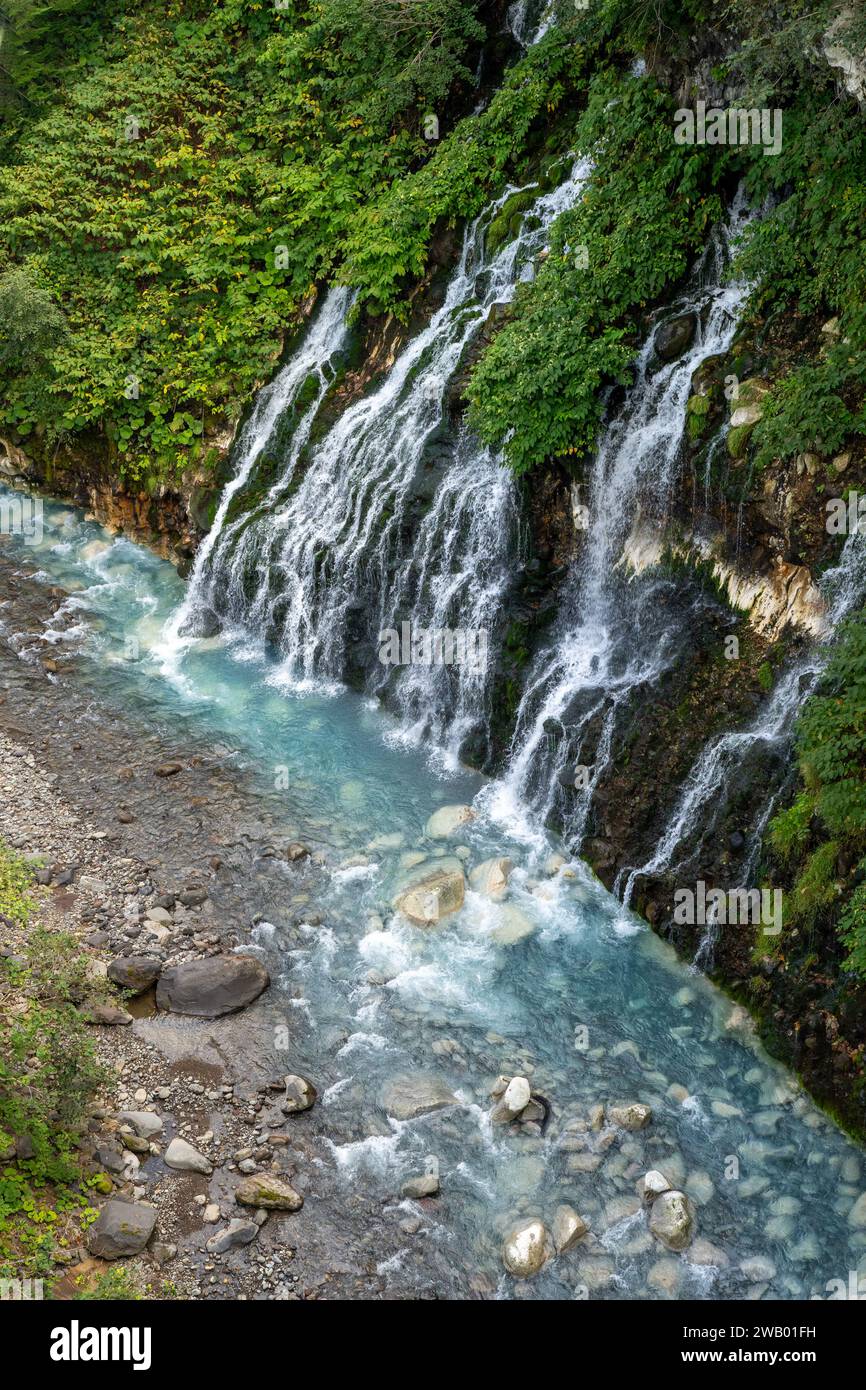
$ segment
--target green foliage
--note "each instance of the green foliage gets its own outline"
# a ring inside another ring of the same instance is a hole
[[[817,785],[816,810],[832,834],[854,838],[866,836],[866,622],[861,618],[847,623],[840,636],[840,641],[828,667],[821,693],[808,702],[800,723],[800,757],[808,783]]]
[[[806,791],[802,791],[791,805],[778,813],[771,822],[769,830],[769,840],[778,858],[787,863],[799,858],[808,844],[811,831],[811,821],[815,811],[814,795]]]
[[[122,1264],[115,1264],[105,1271],[100,1273],[92,1287],[79,1289],[73,1295],[73,1301],[138,1301],[144,1298],[135,1275]]]
[[[854,890],[839,918],[837,930],[841,939],[849,951],[844,967],[852,973],[866,980],[866,884],[861,883]],[[860,864],[860,874],[866,874],[866,860]]]
[[[470,0],[429,0],[411,7],[394,0],[299,0],[287,11],[246,0],[224,0],[218,7],[195,0],[147,0],[136,8],[104,3],[76,30],[85,6],[61,1],[47,6],[19,5],[17,86],[27,93],[0,167],[0,264],[26,266],[28,277],[62,311],[69,331],[42,355],[19,354],[0,364],[0,423],[25,438],[39,425],[51,440],[98,428],[109,435],[120,473],[166,475],[206,456],[206,431],[237,410],[259,382],[272,373],[283,338],[316,283],[332,274],[361,204],[375,198],[431,150],[423,132],[423,114],[468,74],[464,59],[483,31]],[[50,102],[43,87],[57,53],[56,18],[65,48]]]
[[[585,455],[593,447],[602,409],[600,388],[610,380],[624,381],[635,351],[635,316],[685,273],[690,259],[722,212],[720,199],[713,191],[724,173],[727,158],[709,157],[703,149],[674,144],[672,137],[674,102],[649,79],[624,78],[604,70],[591,79],[587,109],[578,124],[574,144],[595,159],[592,180],[579,204],[559,217],[552,234],[550,252],[532,283],[521,288],[510,318],[473,371],[469,387],[470,419],[488,444],[503,448],[515,472],[523,473],[552,455]]]
[[[24,926],[28,923],[36,905],[30,890],[33,880],[33,868],[25,860],[11,850],[0,841],[0,914],[16,925]]]

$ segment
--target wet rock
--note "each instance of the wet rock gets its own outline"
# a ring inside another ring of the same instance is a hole
[[[109,1260],[132,1257],[144,1249],[154,1230],[157,1214],[154,1208],[113,1198],[104,1204],[95,1223],[89,1228],[86,1239],[87,1248],[93,1255]]]
[[[510,1080],[499,1103],[495,1108],[491,1117],[494,1123],[506,1123],[515,1119],[528,1106],[531,1096],[531,1089],[529,1081],[525,1077],[517,1076]]]
[[[268,972],[257,958],[247,955],[224,955],[190,961],[165,969],[159,981],[156,998],[158,1008],[197,1017],[214,1018],[239,1011],[258,997],[270,983]]]
[[[424,1174],[409,1179],[401,1188],[401,1193],[403,1197],[419,1200],[437,1195],[440,1191],[439,1162],[435,1156],[428,1156]]]
[[[679,1288],[682,1276],[682,1271],[680,1262],[670,1257],[664,1257],[653,1264],[647,1274],[647,1286],[664,1297],[674,1298]]]
[[[299,842],[292,842],[286,848],[284,852],[284,858],[290,862],[296,862],[310,856],[311,852],[308,847]]]
[[[382,1104],[387,1113],[398,1120],[408,1120],[458,1103],[457,1099],[443,1081],[436,1077],[421,1073],[397,1075],[384,1085],[382,1092]]]
[[[752,1283],[767,1283],[773,1280],[776,1274],[776,1267],[770,1259],[764,1256],[754,1256],[741,1261],[739,1268],[742,1274]]]
[[[317,1091],[310,1081],[297,1075],[291,1074],[285,1078],[285,1096],[281,1104],[281,1108],[285,1114],[302,1112],[312,1108],[317,1098]]]
[[[672,1189],[672,1185],[664,1175],[657,1170],[650,1170],[637,1182],[637,1192],[642,1201],[648,1205],[655,1201],[657,1197]]]
[[[463,906],[465,890],[465,879],[459,861],[454,861],[454,865],[448,865],[434,870],[418,880],[396,898],[395,905],[400,912],[416,925],[425,926],[435,925],[444,917],[457,911]]]
[[[693,1241],[689,1249],[688,1258],[689,1263],[700,1266],[714,1266],[722,1269],[729,1265],[729,1259],[726,1253],[707,1240],[699,1238]]]
[[[211,1163],[190,1144],[182,1138],[176,1137],[170,1143],[164,1155],[164,1160],[167,1166],[178,1171],[194,1172],[210,1176],[213,1170]]]
[[[507,891],[509,877],[513,868],[513,861],[506,857],[486,859],[471,871],[469,877],[470,885],[473,890],[493,900],[500,900]]]
[[[448,805],[440,808],[429,817],[425,827],[425,833],[427,837],[436,839],[449,837],[462,827],[476,818],[476,813],[469,805]]]
[[[512,904],[505,904],[501,910],[502,921],[490,934],[492,939],[499,945],[506,946],[514,945],[534,934],[536,927],[532,920],[518,908]]]
[[[142,993],[153,985],[160,976],[162,969],[161,962],[153,958],[142,956],[115,957],[109,964],[107,973],[109,979],[122,988],[128,990],[137,995]]]
[[[691,343],[694,336],[697,321],[695,313],[687,313],[675,317],[660,325],[655,334],[654,341],[654,352],[664,362],[672,361],[683,353]]]
[[[506,1270],[517,1278],[526,1279],[533,1277],[542,1269],[550,1255],[550,1241],[547,1230],[540,1220],[535,1219],[522,1222],[513,1228],[506,1237],[502,1249],[502,1259]]]
[[[575,1245],[589,1231],[589,1226],[573,1207],[563,1204],[556,1208],[552,1224],[552,1238],[557,1254],[563,1254]]]
[[[252,1220],[232,1219],[225,1228],[208,1239],[206,1243],[206,1248],[210,1253],[223,1254],[235,1247],[249,1245],[255,1240],[259,1232],[259,1226]]]
[[[851,1208],[848,1214],[848,1224],[856,1229],[866,1229],[866,1191],[860,1195]]]
[[[166,778],[174,776],[182,771],[182,764],[179,762],[167,762],[154,769],[155,775],[161,778]]]
[[[696,1226],[693,1207],[685,1193],[678,1191],[668,1191],[658,1196],[652,1205],[649,1224],[651,1232],[668,1248],[674,1251],[682,1251],[689,1245],[695,1234]]]
[[[652,1119],[652,1111],[650,1107],[644,1104],[635,1102],[608,1108],[608,1117],[611,1123],[620,1128],[630,1131],[638,1131],[647,1127]]]
[[[242,1180],[235,1192],[235,1199],[239,1204],[267,1210],[298,1211],[303,1205],[303,1197],[285,1181],[271,1174],[258,1174],[246,1177]]]

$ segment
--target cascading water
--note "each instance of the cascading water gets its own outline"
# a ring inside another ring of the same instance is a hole
[[[740,282],[723,283],[731,242],[745,222],[745,210],[739,197],[732,210],[730,225],[719,230],[697,268],[688,296],[670,313],[693,312],[697,324],[691,349],[672,363],[659,366],[651,333],[637,360],[634,386],[603,434],[580,513],[585,535],[554,640],[531,667],[519,708],[506,777],[487,794],[490,813],[513,826],[526,821],[524,808],[529,807],[536,824],[563,810],[560,781],[573,763],[584,770],[563,831],[572,848],[580,846],[594,789],[608,762],[619,712],[639,690],[654,682],[674,657],[677,646],[669,615],[661,626],[656,612],[664,579],[630,581],[622,557],[627,538],[637,523],[658,526],[664,516],[680,455],[685,408],[694,371],[705,357],[725,351],[732,338],[746,287]],[[591,768],[583,763],[589,731],[598,727]]]
[[[287,457],[283,462],[283,476],[290,476],[309,433],[319,407],[333,380],[333,364],[348,342],[348,316],[353,296],[347,288],[331,289],[296,351],[270,384],[259,393],[250,416],[244,426],[234,451],[239,460],[236,472],[223,491],[210,529],[199,547],[189,579],[185,599],[166,626],[163,649],[167,667],[176,668],[178,652],[192,636],[201,635],[203,619],[215,605],[214,580],[209,561],[216,545],[243,525],[243,518],[226,527],[225,523],[234,497],[242,490],[281,420],[298,408],[300,397],[312,378],[316,383],[313,399],[303,410],[293,431]]]
[[[838,564],[824,575],[821,585],[827,604],[824,641],[815,644],[782,675],[758,716],[746,728],[728,731],[708,742],[687,778],[666,830],[648,861],[628,874],[623,891],[624,906],[630,905],[637,880],[674,871],[678,850],[686,861],[696,858],[724,812],[728,792],[740,774],[750,767],[750,780],[755,779],[758,764],[765,785],[769,788],[761,811],[751,829],[750,842],[739,871],[736,887],[749,883],[754,870],[762,836],[778,798],[786,755],[790,752],[795,721],[809,695],[815,690],[829,657],[828,639],[866,593],[866,547],[859,533],[848,538]],[[709,944],[702,954],[705,962],[711,958]]]
[[[293,446],[288,464],[260,507],[215,537],[198,580],[199,595],[226,619],[273,643],[283,656],[279,680],[294,690],[342,680],[355,660],[379,684],[378,633],[426,615],[479,623],[492,613],[505,576],[509,517],[513,515],[509,477],[484,450],[462,434],[456,453],[456,471],[433,467],[433,505],[425,520],[424,508],[431,489],[423,466],[445,422],[449,385],[494,305],[508,303],[521,279],[530,276],[553,220],[577,198],[589,174],[589,161],[580,159],[560,186],[539,195],[521,215],[517,235],[491,252],[487,245],[491,225],[512,196],[529,190],[510,187],[466,230],[460,261],[447,287],[444,303],[421,333],[409,342],[378,389],[347,408],[313,449],[300,481],[294,476],[299,447]],[[453,722],[462,732],[478,713],[482,692],[478,674],[463,666],[455,671],[454,697],[442,713],[440,687],[427,710],[437,708],[438,733]],[[447,570],[432,550],[444,534],[451,537]],[[417,704],[418,684],[410,679],[404,708]]]

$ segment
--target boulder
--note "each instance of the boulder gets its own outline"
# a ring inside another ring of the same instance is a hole
[[[427,1161],[426,1170],[424,1174],[409,1179],[401,1188],[401,1195],[406,1198],[419,1199],[436,1196],[440,1191],[439,1165],[436,1157],[429,1157]]]
[[[547,1230],[540,1220],[535,1219],[522,1222],[513,1228],[506,1237],[502,1249],[502,1259],[506,1270],[517,1278],[526,1279],[533,1277],[540,1271],[548,1259],[551,1247]]]
[[[589,1231],[588,1223],[569,1205],[559,1205],[555,1210],[552,1226],[552,1238],[557,1254],[562,1254],[567,1251]]]
[[[151,1139],[163,1129],[163,1122],[160,1116],[152,1112],[144,1111],[131,1111],[125,1110],[118,1113],[119,1123],[131,1126],[137,1135],[146,1139]]]
[[[440,808],[429,817],[425,827],[425,834],[430,838],[436,839],[449,837],[462,827],[476,818],[476,813],[469,805],[448,805]]]
[[[109,963],[107,973],[110,980],[121,988],[128,990],[137,995],[142,993],[152,986],[160,976],[162,968],[161,961],[145,956],[126,956],[115,958]]]
[[[303,1207],[303,1197],[285,1181],[271,1174],[256,1174],[244,1178],[235,1191],[235,1200],[240,1204],[260,1209],[294,1212]]]
[[[513,868],[513,862],[507,857],[487,859],[472,870],[469,877],[470,885],[473,890],[493,900],[500,900],[506,893],[510,874]]]
[[[182,1138],[176,1137],[171,1140],[164,1156],[164,1160],[167,1166],[177,1171],[194,1172],[210,1176],[213,1170],[211,1163],[190,1144]]]
[[[650,1107],[641,1103],[630,1103],[611,1107],[607,1111],[610,1122],[617,1127],[630,1131],[638,1131],[647,1127],[652,1119],[652,1112]]]
[[[456,860],[426,874],[397,896],[394,906],[416,925],[425,926],[435,925],[444,917],[459,910],[464,903],[465,881],[462,868]]]
[[[661,324],[656,331],[654,339],[654,351],[662,361],[669,362],[681,355],[693,341],[697,320],[695,313],[686,313],[675,317]]]
[[[648,1205],[665,1192],[672,1189],[672,1185],[659,1170],[650,1170],[637,1182],[636,1189],[639,1197]]]
[[[501,946],[511,946],[533,935],[536,929],[535,923],[523,912],[513,904],[505,903],[500,910],[501,922],[490,933],[491,939]]]
[[[506,1123],[516,1118],[526,1107],[529,1103],[531,1098],[531,1089],[529,1081],[523,1077],[518,1076],[511,1079],[491,1117],[495,1123]]]
[[[147,1205],[128,1202],[120,1199],[112,1199],[104,1204],[95,1223],[88,1229],[86,1241],[90,1254],[109,1260],[113,1260],[132,1257],[144,1249],[154,1230],[157,1214],[155,1209]]]
[[[205,1018],[214,1018],[240,1011],[258,997],[269,984],[269,975],[264,966],[253,956],[230,954],[185,962],[165,969],[159,981],[156,1000],[159,1009]]]
[[[458,1103],[457,1099],[441,1079],[421,1073],[398,1075],[386,1083],[382,1091],[382,1103],[386,1112],[394,1118],[403,1121],[418,1117]]]
[[[259,1227],[253,1220],[232,1219],[227,1226],[206,1241],[206,1248],[210,1253],[222,1254],[237,1246],[247,1246],[255,1240],[259,1232]]]
[[[686,1194],[680,1191],[672,1190],[659,1195],[652,1204],[649,1223],[650,1230],[669,1250],[682,1251],[689,1245],[695,1234],[696,1226],[693,1206]]]
[[[291,1074],[285,1077],[286,1092],[280,1108],[287,1114],[302,1112],[312,1108],[317,1098],[317,1091],[310,1081],[297,1075]]]

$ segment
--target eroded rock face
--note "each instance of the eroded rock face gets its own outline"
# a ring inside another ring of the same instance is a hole
[[[141,1203],[133,1203],[118,1199],[112,1199],[104,1204],[95,1223],[89,1229],[87,1235],[87,1246],[91,1254],[109,1260],[132,1257],[144,1249],[154,1230],[157,1214],[155,1209]]]
[[[303,1206],[303,1197],[287,1182],[271,1174],[256,1174],[245,1177],[241,1182],[235,1192],[235,1200],[240,1204],[260,1209],[295,1212]]]
[[[465,893],[465,881],[462,867],[458,861],[449,861],[443,866],[438,867],[417,880],[397,896],[394,906],[416,925],[423,926],[436,925],[446,916],[458,911],[463,905]]]
[[[259,996],[270,982],[267,970],[255,957],[243,955],[226,955],[185,962],[165,970],[160,978],[156,998],[158,1008],[197,1017],[214,1018],[239,1011]]]
[[[511,1230],[503,1243],[502,1258],[506,1270],[517,1278],[526,1279],[533,1277],[542,1269],[550,1254],[550,1240],[544,1224],[538,1219],[521,1222]]]
[[[651,1232],[670,1250],[681,1251],[688,1247],[696,1232],[696,1224],[693,1205],[684,1192],[674,1190],[663,1193],[653,1202],[649,1222]]]

